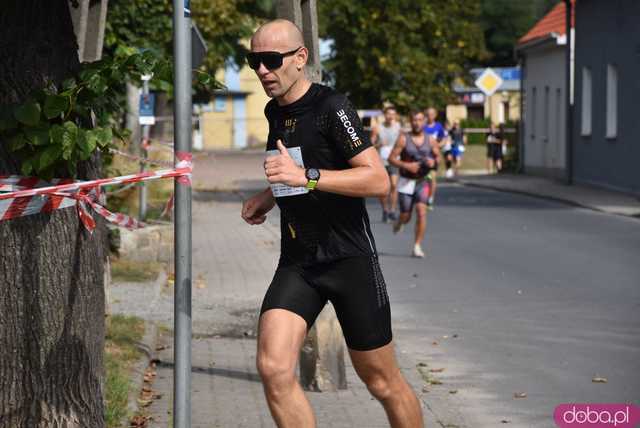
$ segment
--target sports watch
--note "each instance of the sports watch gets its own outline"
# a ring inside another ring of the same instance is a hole
[[[314,168],[307,168],[305,171],[305,177],[306,177],[308,181],[306,185],[306,189],[310,190],[314,190],[317,184],[320,177],[320,172],[318,169]]]

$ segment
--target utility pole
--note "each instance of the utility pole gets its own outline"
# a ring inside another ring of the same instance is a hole
[[[191,189],[190,183],[176,179],[174,183],[175,207],[174,225],[175,235],[174,337],[174,377],[173,428],[191,428],[191,363],[192,311],[191,303],[192,281],[192,242]],[[192,105],[191,86],[192,59],[191,40],[190,0],[173,0],[174,56],[174,158],[177,165],[179,153],[190,153],[192,125],[191,120]]]
[[[308,334],[301,351],[300,360],[300,381],[304,389],[318,391],[342,389],[347,389],[344,359],[344,340],[341,329],[332,305],[326,305]],[[321,82],[321,77],[316,0],[277,0],[277,16],[292,21],[302,30],[305,44],[309,52],[308,62],[305,71],[309,79],[314,82]]]

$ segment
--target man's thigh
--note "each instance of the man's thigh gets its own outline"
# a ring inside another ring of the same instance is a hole
[[[262,357],[266,356],[270,358],[276,359],[280,362],[286,362],[288,367],[295,368],[298,355],[307,332],[307,325],[305,320],[299,315],[285,309],[269,309],[261,315],[259,323],[258,344],[258,355]]]

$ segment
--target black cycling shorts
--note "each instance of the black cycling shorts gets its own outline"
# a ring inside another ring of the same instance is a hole
[[[291,311],[305,319],[309,330],[328,300],[333,304],[348,347],[354,350],[363,351],[376,349],[391,342],[392,338],[389,299],[377,256],[357,256],[301,268],[297,265],[279,266],[265,296],[260,313],[277,308]]]

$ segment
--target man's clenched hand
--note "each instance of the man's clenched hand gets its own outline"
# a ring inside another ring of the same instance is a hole
[[[279,139],[276,144],[280,154],[273,156],[269,156],[264,163],[265,172],[267,179],[271,184],[275,183],[279,183],[294,187],[301,187],[306,186],[308,180],[306,178],[304,169],[297,165],[293,159],[289,154],[286,148]]]

